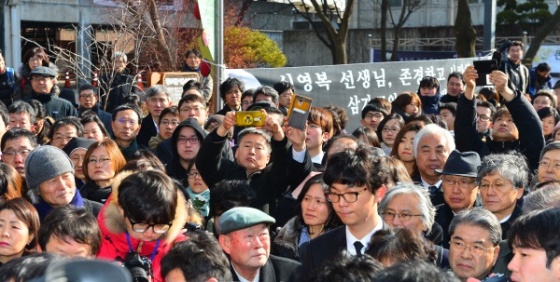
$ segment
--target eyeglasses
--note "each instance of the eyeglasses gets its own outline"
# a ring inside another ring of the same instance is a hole
[[[460,184],[458,185],[462,188],[468,188],[475,182],[474,178],[473,180],[463,179],[458,180],[445,177],[443,180],[443,183],[447,186],[453,186],[456,184]]]
[[[167,232],[172,224],[173,223],[161,224],[155,224],[141,223],[135,222],[127,216],[128,219],[132,226],[133,231],[138,233],[142,233],[146,231],[151,228],[152,228],[153,232],[159,234],[163,234]]]
[[[336,193],[330,192],[327,193],[328,201],[332,203],[335,203],[339,202],[341,197],[348,203],[353,203],[357,201],[358,199],[358,195],[362,192],[367,190],[368,188],[366,187],[364,188],[358,192],[349,192],[340,194]]]
[[[539,166],[546,166],[548,168],[552,166],[552,169],[555,170],[560,170],[560,162],[553,163],[547,160],[544,160],[539,162]]]
[[[115,120],[119,123],[119,124],[124,125],[127,123],[131,125],[137,124],[138,122],[138,120],[132,119],[123,118],[119,118]]]
[[[485,121],[485,122],[490,120],[490,117],[485,115],[477,115],[477,119],[480,119],[481,121]]]
[[[514,189],[513,186],[514,185],[508,185],[505,183],[497,182],[499,183],[486,183],[482,182],[479,186],[481,190],[486,190],[492,187],[496,190],[500,191],[504,191],[510,188]]]
[[[88,99],[86,98],[91,98],[95,97],[95,94],[80,94],[79,97],[81,98]]]
[[[473,255],[482,255],[488,252],[492,247],[488,248],[487,248],[479,244],[470,245],[466,245],[464,242],[452,240],[448,243],[450,243],[450,249],[455,249],[461,252],[463,252],[467,249],[469,249]]]
[[[201,174],[197,171],[195,172],[187,173],[187,175],[189,179],[193,179],[197,177],[197,176],[201,176]]]
[[[179,121],[174,120],[172,121],[165,120],[161,122],[161,124],[167,126],[171,124],[173,126],[177,126],[179,125]]]
[[[374,119],[379,119],[383,118],[383,114],[379,113],[369,113],[365,115],[365,119],[371,119],[376,118]]]
[[[405,213],[383,212],[385,213],[381,213],[382,216],[385,221],[393,221],[395,217],[399,217],[397,218],[402,222],[407,222],[414,216],[423,216],[421,215],[417,215]]]
[[[187,137],[179,137],[178,139],[178,143],[182,143],[184,144],[188,142],[190,142],[190,144],[197,144],[201,141],[200,140],[198,137],[194,136],[189,138]]]
[[[95,164],[99,163],[100,164],[104,164],[112,160],[109,158],[101,158],[97,159],[93,158],[89,158],[87,161],[88,164]]]
[[[383,128],[382,131],[382,132],[386,133],[393,132],[391,133],[396,133],[400,131],[400,128],[394,127],[390,127],[392,128],[385,127],[387,128]]]
[[[27,157],[31,150],[29,149],[24,149],[20,150],[9,150],[3,153],[4,156],[9,158],[13,158],[18,154],[25,158],[26,157]]]
[[[49,77],[35,77],[31,79],[33,83],[34,82],[46,82],[48,80],[53,79]]]

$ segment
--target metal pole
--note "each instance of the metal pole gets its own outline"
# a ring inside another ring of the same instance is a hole
[[[496,12],[496,0],[485,0],[484,13],[484,42],[483,46],[485,51],[489,51],[495,48],[495,34]]]
[[[224,57],[223,53],[224,23],[224,9],[223,0],[216,0],[215,4],[216,6],[215,30],[216,41],[215,48],[215,60],[217,72],[216,76],[214,89],[216,89],[219,93],[219,85],[223,82],[224,78]],[[223,106],[219,95],[217,95],[216,100],[216,111],[220,110]]]

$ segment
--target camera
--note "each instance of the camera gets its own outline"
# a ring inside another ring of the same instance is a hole
[[[131,251],[127,253],[125,258],[123,262],[123,266],[128,269],[132,277],[132,281],[137,282],[151,282],[150,278],[152,275],[152,266],[150,261],[148,258],[140,256],[137,252]]]
[[[264,126],[266,116],[264,112],[258,111],[239,111],[237,112],[236,113],[236,122],[237,126],[246,127],[246,126],[259,127]]]

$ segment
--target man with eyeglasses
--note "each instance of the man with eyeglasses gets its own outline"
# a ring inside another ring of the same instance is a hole
[[[78,116],[77,112],[73,105],[68,101],[57,97],[54,93],[54,86],[56,82],[56,78],[57,74],[56,71],[48,67],[41,66],[34,69],[30,72],[29,79],[30,79],[33,92],[31,98],[39,101],[43,104],[48,115],[54,119],[69,116]]]
[[[172,137],[170,138],[173,152],[173,156],[171,160],[167,165],[167,171],[170,176],[182,182],[186,182],[190,163],[194,161],[199,151],[202,142],[206,136],[206,132],[204,130],[198,123],[196,119],[192,118],[187,118],[178,125],[173,133]]]
[[[112,119],[113,117],[112,126],[114,139],[126,160],[129,161],[137,155],[139,150],[149,148],[137,143],[136,138],[141,127],[141,111],[137,106],[130,104],[125,104],[117,107],[113,112]]]
[[[90,84],[84,84],[79,88],[78,93],[78,100],[79,102],[78,113],[80,117],[84,112],[89,110],[93,112],[97,115],[104,125],[107,130],[112,134],[112,129],[111,124],[112,118],[111,114],[107,112],[102,110],[99,104],[99,98],[97,88]]]
[[[380,161],[375,155],[373,150],[360,145],[356,150],[345,150],[330,156],[323,177],[326,184],[330,187],[327,196],[327,200],[333,203],[333,208],[344,225],[330,231],[301,246],[300,255],[303,259],[302,272],[302,281],[308,281],[324,262],[339,254],[345,249],[349,255],[359,255],[363,254],[373,234],[384,227],[383,221],[378,213],[378,204],[387,190],[385,185],[388,180],[388,173]]]
[[[387,117],[388,113],[384,108],[377,104],[367,104],[362,110],[361,115],[362,117],[361,122],[362,126],[367,127],[371,129],[376,132],[379,125],[384,118]]]
[[[445,248],[449,248],[449,241],[450,237],[448,232],[449,226],[455,215],[460,212],[472,208],[476,203],[478,192],[478,185],[476,181],[477,174],[477,170],[481,163],[479,155],[475,152],[461,152],[454,150],[450,155],[442,170],[436,170],[436,172],[442,175],[442,187],[444,200],[445,202],[437,207],[435,221],[443,228],[443,240],[441,245]]]
[[[496,217],[490,212],[482,208],[474,208],[472,209],[463,211],[456,215],[449,228],[449,232],[451,236],[449,251],[449,260],[450,266],[453,272],[461,281],[465,282],[470,278],[474,278],[482,280],[488,277],[499,258],[500,248],[500,243],[502,236],[502,231],[499,223]],[[499,281],[507,281],[505,280],[496,280]]]
[[[37,141],[34,133],[28,130],[20,128],[12,128],[3,135],[1,140],[2,162],[11,166],[16,169],[18,173],[21,177],[25,178],[25,161],[30,151],[31,151],[37,147]]]
[[[493,127],[492,118],[496,111],[495,107],[491,103],[487,101],[476,101],[476,127],[477,131],[482,138],[486,138],[490,139],[492,132],[492,125]]]
[[[158,122],[162,112],[166,108],[172,105],[168,92],[165,86],[159,84],[153,86],[146,90],[146,107],[149,113],[142,121],[142,126],[140,130],[136,139],[139,144],[147,147],[151,137],[157,136],[159,132]]]

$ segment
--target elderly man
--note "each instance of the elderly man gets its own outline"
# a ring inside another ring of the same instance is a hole
[[[159,131],[158,124],[161,113],[165,108],[169,107],[172,103],[169,96],[167,89],[162,85],[157,84],[153,86],[146,90],[146,95],[147,99],[146,104],[149,114],[143,118],[142,122],[142,126],[138,134],[137,139],[138,144],[148,147],[148,143],[151,138],[158,135]]]
[[[25,171],[27,187],[35,193],[39,197],[38,202],[34,204],[42,221],[55,207],[70,205],[78,207],[84,207],[96,217],[101,209],[101,204],[93,202],[81,197],[80,193],[76,189],[74,174],[74,169],[71,161],[63,151],[53,146],[47,145],[36,148],[30,152],[25,161]]]
[[[451,223],[449,230],[451,237],[449,251],[449,262],[452,270],[459,279],[464,282],[469,278],[483,279],[487,277],[491,272],[498,259],[500,250],[500,244],[502,233],[499,222],[493,214],[482,208],[475,208],[458,213]]]
[[[442,169],[446,162],[450,153],[455,149],[455,141],[450,132],[434,124],[429,124],[418,132],[414,139],[413,146],[413,151],[420,176],[413,180],[421,183],[424,187],[429,189],[431,199],[434,206],[444,203],[444,199],[441,187],[442,182],[439,175],[435,170]]]
[[[115,108],[123,104],[124,98],[132,93],[136,93],[138,89],[135,83],[134,77],[130,75],[126,67],[128,59],[126,54],[122,52],[115,52],[112,57],[113,65],[113,69],[111,73],[103,76],[102,80],[108,89],[109,93],[104,93],[103,98],[103,105],[107,104],[105,110],[111,114]]]
[[[442,232],[441,227],[434,220],[436,210],[430,200],[428,192],[423,187],[409,183],[398,183],[392,189],[388,191],[379,204],[379,211],[385,223],[394,228],[406,228],[411,230],[418,234],[423,236],[435,244],[440,244]]]
[[[294,281],[300,264],[298,262],[288,259],[270,255],[270,238],[268,225],[275,223],[275,219],[256,209],[247,207],[235,207],[222,214],[219,221],[220,234],[218,240],[220,245],[224,251],[229,257],[231,264],[231,271],[234,281]]]
[[[521,214],[521,208],[518,202],[522,197],[525,188],[527,184],[529,171],[525,159],[518,153],[510,154],[493,154],[484,158],[478,171],[477,178],[483,207],[493,213],[499,219],[502,229],[503,239],[505,239],[510,226]]]
[[[558,281],[560,276],[560,264],[558,248],[558,242],[560,242],[560,209],[554,208],[530,213],[521,217],[515,222],[511,228],[508,238],[508,244],[512,246],[514,255],[512,260],[508,263],[508,269],[512,271],[511,277],[511,281],[527,282],[530,281]]]
[[[496,90],[503,98],[505,107],[499,108],[492,118],[493,125],[491,134],[481,136],[477,134],[476,117],[476,111],[474,95],[478,74],[474,66],[468,66],[464,73],[467,88],[463,94],[459,97],[455,122],[455,136],[457,143],[457,149],[461,151],[476,151],[482,159],[489,154],[513,151],[522,152],[528,160],[529,168],[533,171],[538,167],[538,157],[545,143],[542,131],[542,124],[535,110],[520,91],[508,85],[508,75],[500,71],[495,71],[490,74],[489,79],[495,86]]]
[[[54,86],[56,82],[56,77],[57,75],[56,71],[48,67],[41,66],[32,70],[29,77],[33,91],[32,97],[30,98],[40,101],[43,105],[48,115],[53,118],[56,119],[68,116],[77,116],[77,112],[73,105],[68,101],[57,97],[53,93]]]
[[[476,152],[461,152],[454,150],[450,155],[443,169],[435,171],[442,175],[442,187],[444,199],[444,203],[437,207],[435,220],[443,229],[443,237],[442,246],[449,249],[449,241],[450,237],[448,232],[449,226],[454,216],[461,211],[472,208],[475,204],[478,193],[478,186],[476,180],[477,174],[477,170],[481,163],[480,158]]]

